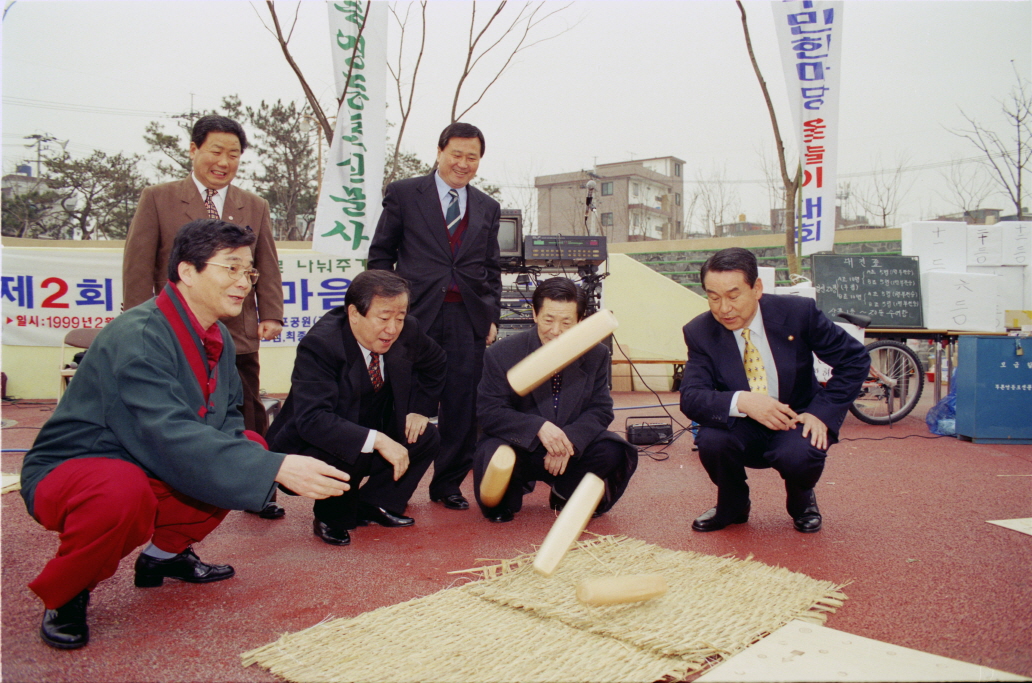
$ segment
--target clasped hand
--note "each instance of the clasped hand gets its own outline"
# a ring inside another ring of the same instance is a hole
[[[563,431],[553,423],[546,421],[536,434],[547,452],[544,462],[545,469],[554,476],[560,476],[565,472],[569,459],[575,454],[575,448]]]
[[[787,405],[766,394],[744,391],[738,395],[737,410],[772,430],[781,431],[791,429],[798,425],[802,425],[802,437],[810,437],[811,445],[824,451],[828,448],[827,435],[827,426],[817,417],[808,413],[797,414]]]

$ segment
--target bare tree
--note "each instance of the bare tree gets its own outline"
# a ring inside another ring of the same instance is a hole
[[[730,222],[728,219],[736,214],[740,205],[740,199],[737,191],[727,179],[726,168],[719,168],[715,167],[706,178],[700,170],[696,175],[698,199],[703,216],[707,232],[711,232],[716,237],[723,237],[723,226]]]
[[[1028,194],[1023,182],[1023,176],[1032,156],[1032,83],[1019,75],[1012,61],[1017,82],[1006,101],[1000,101],[1001,109],[1010,134],[1002,137],[960,110],[969,127],[951,132],[968,140],[985,155],[985,161],[996,184],[1004,190],[1014,205],[1018,220],[1024,220],[1024,201]]]
[[[426,38],[426,12],[427,0],[420,0],[420,40],[418,54],[411,71],[407,99],[403,93],[403,58],[406,40],[406,30],[408,26],[412,4],[408,3],[404,18],[397,13],[397,2],[389,6],[389,10],[399,27],[400,35],[396,66],[388,60],[387,68],[395,83],[401,120],[397,138],[394,144],[389,163],[385,165],[384,189],[398,177],[399,163],[406,161],[411,165],[411,159],[402,159],[401,144],[412,109],[416,81],[424,53]]]
[[[954,160],[946,169],[940,172],[941,177],[946,181],[946,193],[936,192],[949,205],[965,215],[974,210],[982,208],[982,204],[992,192],[995,184],[992,178],[987,174],[982,166],[966,164],[958,160]]]
[[[488,15],[487,23],[477,28],[477,2],[470,3],[470,29],[465,59],[452,100],[451,122],[455,122],[476,106],[511,65],[516,55],[534,46],[557,37],[570,30],[573,26],[539,37],[543,29],[542,24],[573,4],[568,3],[554,7],[543,2],[521,4],[515,15],[507,10],[508,0],[502,0]],[[385,169],[385,184],[396,178],[400,167],[404,165],[402,141],[412,110],[417,77],[422,63],[426,41],[426,0],[420,0],[419,48],[410,72],[406,77],[404,55],[411,20],[411,4],[402,16],[396,3],[388,8],[402,33],[396,62],[388,59],[388,68],[395,83],[401,120],[389,164]],[[289,45],[297,19],[297,9],[289,27],[285,33],[273,0],[265,0],[274,26],[265,26],[277,41],[286,60],[299,80],[308,102],[323,128],[328,141],[332,142],[333,133],[330,118],[319,103],[300,68],[291,55]],[[457,114],[461,97],[471,88],[470,79],[476,69],[477,76],[483,71],[487,84],[473,92],[472,102]],[[357,19],[362,3],[357,0],[341,0],[341,6],[350,7]],[[354,47],[357,52],[369,6],[367,1]],[[496,57],[502,60],[500,66],[489,69],[487,62]],[[338,109],[346,93],[342,93],[336,102]],[[351,85],[350,72],[346,82]]]
[[[763,94],[771,121],[774,134],[782,184],[784,188],[785,228],[786,239],[785,244],[787,262],[790,276],[801,272],[796,247],[795,202],[801,179],[801,166],[797,166],[794,175],[789,175],[784,146],[776,116],[766,83],[762,76],[753,50],[744,7],[741,0],[735,0],[740,12],[749,57]]]
[[[913,185],[913,181],[906,182],[904,176],[909,159],[906,154],[901,154],[897,159],[895,167],[890,170],[881,166],[880,160],[876,157],[874,165],[875,171],[864,185],[855,195],[862,208],[869,214],[879,220],[883,228],[889,227],[891,220],[897,212],[900,205],[909,192]]]
[[[476,25],[476,2],[471,3],[470,25],[466,59],[454,93],[451,114],[451,122],[458,121],[483,99],[487,92],[508,68],[516,55],[536,45],[568,32],[569,28],[539,39],[531,39],[531,33],[544,22],[573,4],[567,3],[545,12],[546,2],[526,3],[521,5],[515,17],[506,26],[501,18],[508,4],[508,0],[502,0],[489,15],[486,23],[477,32]],[[463,86],[481,60],[511,36],[515,37],[516,45],[508,47],[507,57],[470,105],[457,114]],[[500,27],[500,32],[491,31],[493,26]]]

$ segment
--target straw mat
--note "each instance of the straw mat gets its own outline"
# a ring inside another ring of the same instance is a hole
[[[290,681],[479,681],[654,681],[661,678],[679,680],[730,657],[795,618],[820,623],[846,599],[839,586],[753,561],[668,550],[628,537],[602,536],[576,544],[549,580],[532,571],[533,554],[457,573],[476,573],[481,580],[351,618],[327,621],[242,655],[243,665],[256,664]],[[585,607],[574,597],[577,583],[592,576],[661,573],[670,587],[666,594],[651,601],[602,607]]]

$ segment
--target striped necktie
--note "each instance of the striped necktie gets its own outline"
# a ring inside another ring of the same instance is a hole
[[[751,330],[747,328],[742,329],[742,336],[745,342],[743,362],[750,389],[752,392],[768,394],[767,376],[764,364],[758,349],[751,341]]]
[[[448,193],[450,199],[445,216],[447,226],[450,235],[454,235],[460,221],[460,215],[458,193],[456,189],[450,189]]]
[[[218,210],[213,201],[213,197],[218,193],[218,190],[207,188],[205,189],[206,195],[204,202],[208,215],[209,219],[218,219],[220,218]]]

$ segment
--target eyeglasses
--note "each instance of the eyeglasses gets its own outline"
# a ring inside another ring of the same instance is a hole
[[[228,270],[230,276],[234,281],[239,280],[242,276],[247,275],[251,285],[255,285],[257,283],[259,276],[258,270],[253,268],[245,268],[239,265],[230,265],[209,261],[205,264],[220,266]]]

